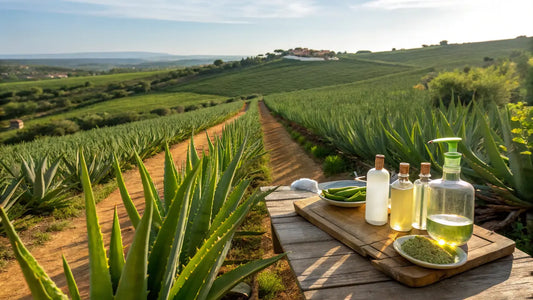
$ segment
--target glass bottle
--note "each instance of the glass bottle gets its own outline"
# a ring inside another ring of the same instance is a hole
[[[365,213],[365,219],[367,223],[378,226],[386,224],[388,217],[388,209],[389,187],[390,176],[388,171],[384,167],[384,155],[378,154],[375,159],[375,167],[368,171],[367,176],[366,204]]]
[[[423,162],[421,165],[419,177],[414,183],[413,194],[413,212],[412,227],[418,229],[423,230],[427,229],[426,228],[427,206],[429,198],[429,184],[431,176],[430,171],[431,164],[427,162]]]
[[[413,196],[413,184],[409,179],[409,163],[402,162],[400,165],[400,171],[398,175],[398,179],[391,184],[391,207],[390,224],[391,228],[397,231],[407,231],[411,230],[412,226]]]
[[[429,183],[430,199],[427,210],[427,230],[429,235],[441,244],[447,244],[453,246],[457,246],[465,244],[471,237],[473,232],[474,208],[474,189],[472,185],[460,179],[460,171],[461,153],[457,153],[457,144],[462,138],[445,138],[429,141],[433,143],[447,142],[449,146],[449,152],[444,153],[445,161],[443,168],[443,175],[441,179],[433,180]]]

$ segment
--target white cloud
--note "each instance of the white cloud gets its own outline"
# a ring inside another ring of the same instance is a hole
[[[352,9],[364,8],[368,8],[390,10],[402,9],[419,8],[433,8],[452,7],[465,4],[465,0],[372,0],[358,5],[353,5]]]
[[[37,7],[35,0],[0,0],[0,10],[3,3],[7,3],[6,7],[10,9],[29,10],[45,10],[49,12],[54,12],[139,19],[147,19],[209,23],[245,23],[252,22],[257,19],[275,19],[300,18],[311,15],[320,10],[313,0],[293,0],[289,2],[282,0],[216,0],[212,1],[204,0],[84,0],[47,0],[37,1]]]

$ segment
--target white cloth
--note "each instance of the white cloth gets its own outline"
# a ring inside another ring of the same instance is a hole
[[[291,190],[302,190],[309,191],[314,193],[318,193],[319,191],[318,185],[317,181],[310,179],[306,178],[302,178],[295,181],[291,184]]]

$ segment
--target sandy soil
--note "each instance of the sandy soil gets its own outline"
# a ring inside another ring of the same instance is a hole
[[[89,292],[88,282],[89,278],[87,241],[85,215],[72,220],[68,229],[51,234],[51,239],[42,246],[33,249],[32,254],[61,289],[68,293],[61,263],[61,253],[65,256],[71,267],[78,284],[82,298],[87,299]],[[312,178],[320,182],[339,178],[325,178],[320,165],[308,156],[299,145],[292,141],[289,135],[284,129],[282,125],[273,118],[262,102],[260,105],[262,126],[264,131],[265,148],[269,151],[272,180],[271,185],[288,185],[293,181],[303,177]],[[122,230],[124,244],[130,245],[134,232],[123,206],[119,191],[117,189],[97,205],[97,210],[107,250],[111,230],[114,206],[117,206]],[[14,260],[6,267],[6,271],[0,273],[0,280],[2,288],[0,292],[0,299],[32,299],[18,264]],[[283,261],[278,266],[287,289],[278,295],[277,299],[303,299],[297,285],[293,274],[287,262]],[[143,210],[144,202],[141,181],[137,169],[127,171],[123,174],[129,193],[139,210]],[[146,168],[151,175],[157,187],[163,187],[164,163],[164,153],[160,153],[144,161]],[[273,255],[270,228],[270,221],[267,216],[263,221],[264,229],[268,231],[264,238],[263,243],[266,257]],[[184,142],[173,146],[171,150],[175,161],[179,165],[185,160],[188,142]],[[194,137],[197,148],[207,148],[207,140],[204,132]],[[210,136],[220,133],[226,123],[238,118],[240,114],[222,124],[213,127],[208,130]]]

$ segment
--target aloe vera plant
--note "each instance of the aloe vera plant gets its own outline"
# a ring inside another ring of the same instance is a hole
[[[209,155],[205,154],[200,157],[196,151],[192,139],[187,162],[189,166],[181,174],[177,171],[167,146],[164,181],[164,195],[172,199],[159,199],[151,179],[138,154],[136,158],[144,189],[145,209],[140,220],[134,206],[129,208],[133,213],[129,215],[136,229],[134,239],[125,259],[122,255],[122,249],[118,219],[115,214],[108,259],[105,251],[96,211],[88,169],[82,153],[80,157],[82,186],[85,194],[90,267],[90,298],[96,299],[219,299],[234,286],[245,278],[282,258],[283,254],[271,258],[249,262],[219,276],[219,270],[230,248],[232,238],[251,207],[271,192],[257,192],[245,197],[250,180],[236,178],[239,166],[245,165],[243,158],[254,159],[247,149],[253,149],[244,134],[233,135],[232,146],[210,143]],[[1,208],[0,215],[34,298],[38,299],[67,298],[54,284],[23,245]],[[79,293],[68,264],[64,258],[64,267],[70,295],[74,299],[79,299]],[[127,192],[120,192],[126,205],[132,204]],[[245,131],[246,127],[236,125],[235,131]],[[160,220],[155,217],[159,212]],[[256,149],[251,153],[260,153]],[[227,139],[223,136],[220,141]],[[119,169],[116,162],[115,169]]]

